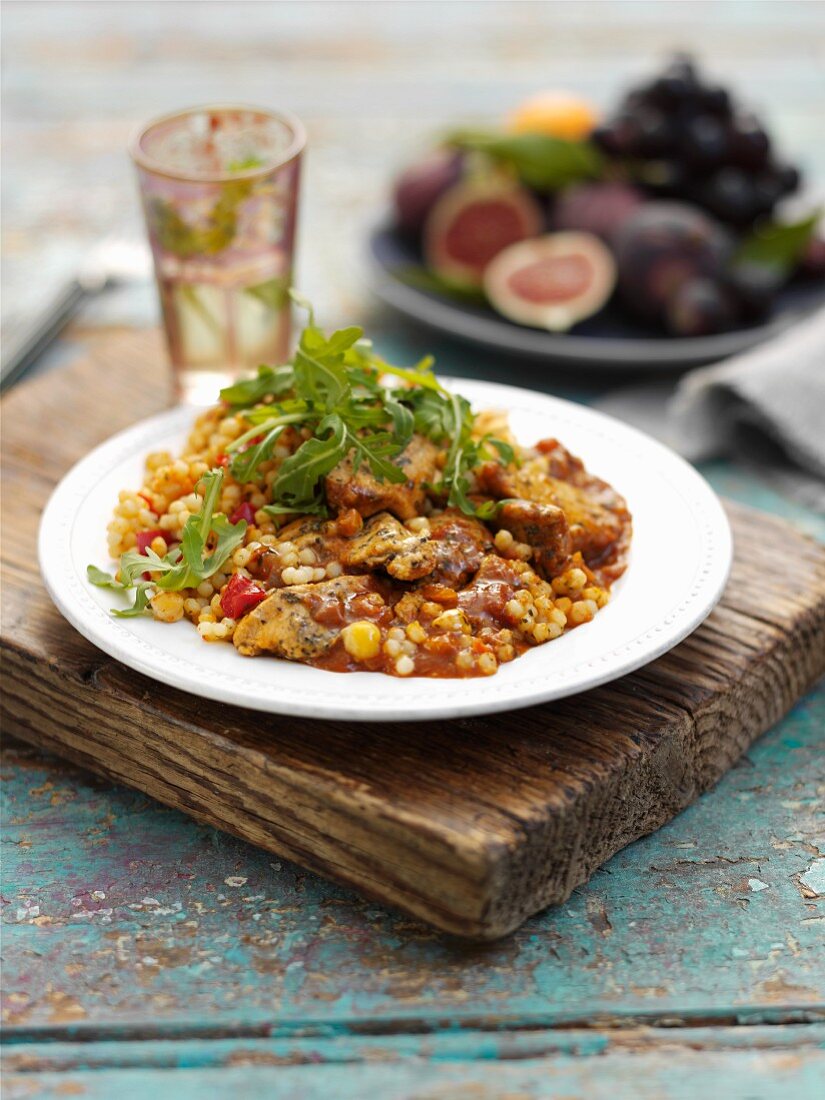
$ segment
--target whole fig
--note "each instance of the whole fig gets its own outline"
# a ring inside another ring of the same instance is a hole
[[[722,227],[707,214],[687,204],[663,201],[645,204],[629,217],[617,234],[615,245],[620,294],[629,309],[643,320],[659,324],[664,323],[667,305],[682,283],[700,276],[715,278],[721,276],[731,252],[731,240]]]

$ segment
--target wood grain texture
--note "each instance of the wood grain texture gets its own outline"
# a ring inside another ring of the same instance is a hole
[[[492,939],[513,929],[534,911],[564,899],[618,849],[662,824],[714,783],[756,737],[776,721],[825,669],[825,552],[782,522],[735,507],[731,512],[737,546],[736,566],[723,602],[699,631],[670,654],[630,677],[572,700],[502,716],[418,726],[351,726],[262,716],[192,698],[132,673],[95,650],[64,623],[39,585],[33,556],[37,519],[50,488],[70,463],[112,432],[164,405],[167,396],[155,335],[114,334],[74,368],[19,388],[5,401],[4,586],[5,729],[180,809],[461,936]],[[32,441],[44,437],[54,441],[45,457]]]
[[[811,1024],[780,1029],[753,1027],[745,1037],[739,1028],[695,1028],[681,1034],[642,1028],[613,1031],[594,1030],[475,1035],[468,1033],[454,1035],[283,1040],[254,1039],[169,1042],[152,1047],[145,1043],[34,1044],[8,1051],[6,1099],[80,1095],[90,1100],[144,1100],[148,1093],[183,1100],[223,1100],[232,1094],[243,1097],[261,1093],[276,1100],[327,1100],[330,1096],[358,1100],[366,1096],[438,1100],[526,1100],[538,1097],[605,1098],[632,1097],[637,1100],[693,1100],[703,1093],[728,1100],[772,1100],[808,1092],[814,1096],[825,1069],[825,1025]]]

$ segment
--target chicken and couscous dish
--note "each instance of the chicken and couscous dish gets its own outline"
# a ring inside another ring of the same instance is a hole
[[[492,675],[504,663],[593,619],[608,602],[611,585],[625,571],[631,536],[631,518],[624,500],[610,485],[594,476],[553,437],[524,448],[511,437],[504,415],[491,411],[474,413],[465,399],[440,385],[428,360],[411,369],[394,368],[376,356],[358,327],[323,335],[311,315],[292,361],[222,390],[219,404],[198,416],[181,457],[162,452],[147,455],[144,485],[121,492],[108,532],[110,555],[120,561],[114,576],[89,565],[89,580],[131,594],[132,605],[114,615],[146,615],[168,623],[189,619],[206,642],[231,642],[242,656],[270,655],[332,671],[376,671],[396,676],[467,677]]]

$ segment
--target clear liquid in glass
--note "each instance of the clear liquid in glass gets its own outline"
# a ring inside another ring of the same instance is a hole
[[[294,124],[263,112],[238,108],[216,108],[190,112],[150,125],[138,140],[135,153],[168,344],[179,396],[198,405],[215,402],[219,388],[254,370],[259,364],[284,362],[290,350],[290,312],[288,292],[291,284],[302,135],[296,133]]]

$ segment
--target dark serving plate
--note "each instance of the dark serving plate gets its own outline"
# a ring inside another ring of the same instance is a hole
[[[756,346],[781,332],[825,303],[825,286],[822,282],[790,286],[780,294],[774,314],[768,323],[726,333],[700,337],[669,337],[650,333],[627,318],[620,307],[612,305],[566,334],[551,333],[512,323],[484,305],[465,303],[403,281],[403,272],[422,263],[416,249],[392,228],[380,227],[373,231],[369,241],[373,272],[373,289],[380,299],[408,317],[447,334],[485,347],[556,364],[569,364],[616,371],[679,370],[722,359]]]

